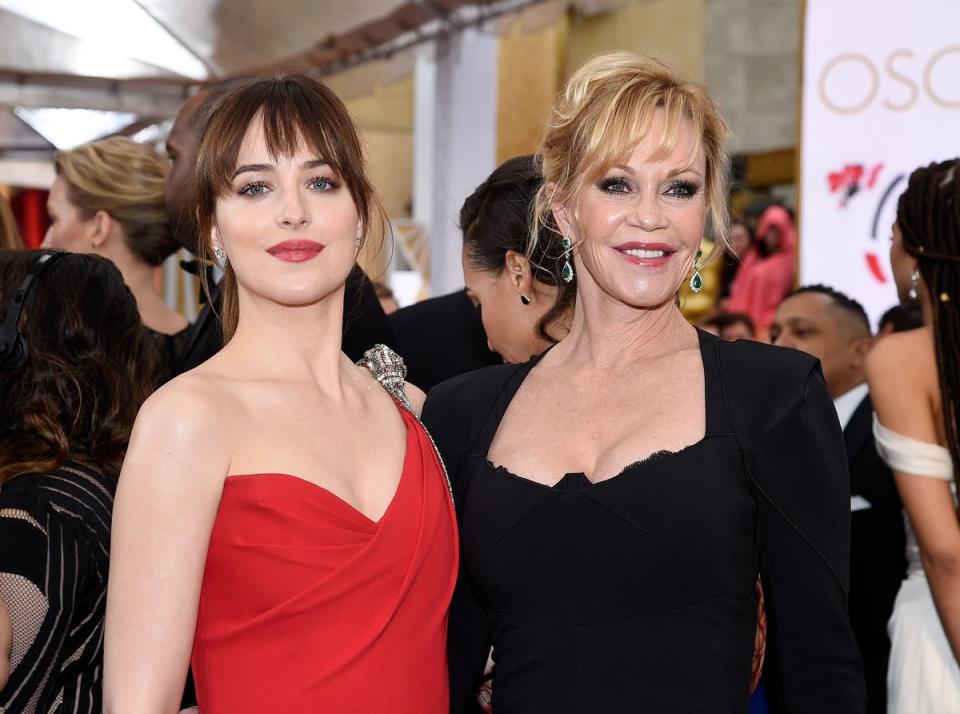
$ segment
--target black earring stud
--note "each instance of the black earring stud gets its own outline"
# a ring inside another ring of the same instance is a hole
[[[524,295],[520,295],[520,299],[523,305],[529,305],[531,302],[530,298]]]

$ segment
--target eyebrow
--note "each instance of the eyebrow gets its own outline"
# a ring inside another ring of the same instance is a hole
[[[685,167],[678,167],[673,169],[667,174],[667,178],[671,178],[680,174],[690,172],[700,178],[703,178],[703,174],[698,170],[690,165]],[[612,168],[634,175],[635,173],[631,167],[619,164],[612,167]]]
[[[247,164],[238,167],[231,177],[231,181],[239,175],[244,173],[261,172],[267,172],[275,169],[274,165],[266,163],[258,164]],[[307,170],[329,165],[329,162],[323,159],[315,159],[303,163],[300,167],[301,170]]]

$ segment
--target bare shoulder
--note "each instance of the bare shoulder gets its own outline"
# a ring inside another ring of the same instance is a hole
[[[217,382],[199,374],[187,373],[172,380],[154,393],[141,407],[135,422],[123,468],[122,479],[140,481],[161,476],[172,488],[180,475],[186,479],[203,480],[207,475],[213,487],[226,472],[230,462],[229,431],[226,425],[229,406],[225,401],[224,391]]]
[[[916,330],[887,336],[881,339],[871,351],[867,359],[867,375],[872,400],[879,419],[887,427],[905,435],[925,441],[937,442],[937,416],[939,402],[936,364],[931,333],[926,327]]]
[[[222,404],[222,396],[208,378],[191,373],[187,373],[172,380],[156,391],[145,401],[138,414],[135,429],[149,428],[152,433],[160,432],[173,434],[187,438],[202,436],[215,428],[219,416],[223,413]]]
[[[404,382],[404,389],[408,399],[411,403],[415,412],[418,416],[422,413],[423,406],[426,400],[426,393],[418,387],[409,382]]]
[[[888,379],[896,374],[898,383],[910,383],[915,385],[919,381],[927,381],[932,376],[935,382],[935,375],[930,374],[931,365],[935,368],[935,356],[932,335],[928,327],[885,336],[879,340],[868,355],[866,365],[869,380]]]

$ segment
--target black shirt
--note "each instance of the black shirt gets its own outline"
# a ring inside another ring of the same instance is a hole
[[[706,389],[706,436],[678,453],[662,452],[630,466],[611,479],[592,485],[582,473],[559,474],[556,486],[545,486],[491,465],[485,456],[509,403],[536,363],[488,368],[442,384],[429,395],[423,414],[452,476],[461,528],[461,576],[450,615],[451,696],[454,713],[468,711],[490,644],[494,649],[493,707],[497,714],[620,714],[627,712],[676,714],[746,712],[756,623],[755,580],[762,577],[769,623],[767,655],[784,711],[855,714],[865,711],[862,668],[847,616],[849,489],[843,439],[816,360],[797,352],[749,342],[727,343],[700,332]]]

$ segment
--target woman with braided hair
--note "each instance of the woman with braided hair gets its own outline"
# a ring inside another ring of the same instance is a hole
[[[920,302],[924,318],[924,328],[891,336],[877,345],[868,358],[868,377],[876,411],[875,433],[878,449],[894,472],[909,522],[907,546],[908,574],[899,591],[889,626],[892,645],[888,679],[888,711],[894,714],[960,712],[960,527],[956,507],[956,467],[960,462],[960,438],[957,419],[960,408],[960,191],[960,158],[914,170],[899,202],[890,256],[901,301]]]

